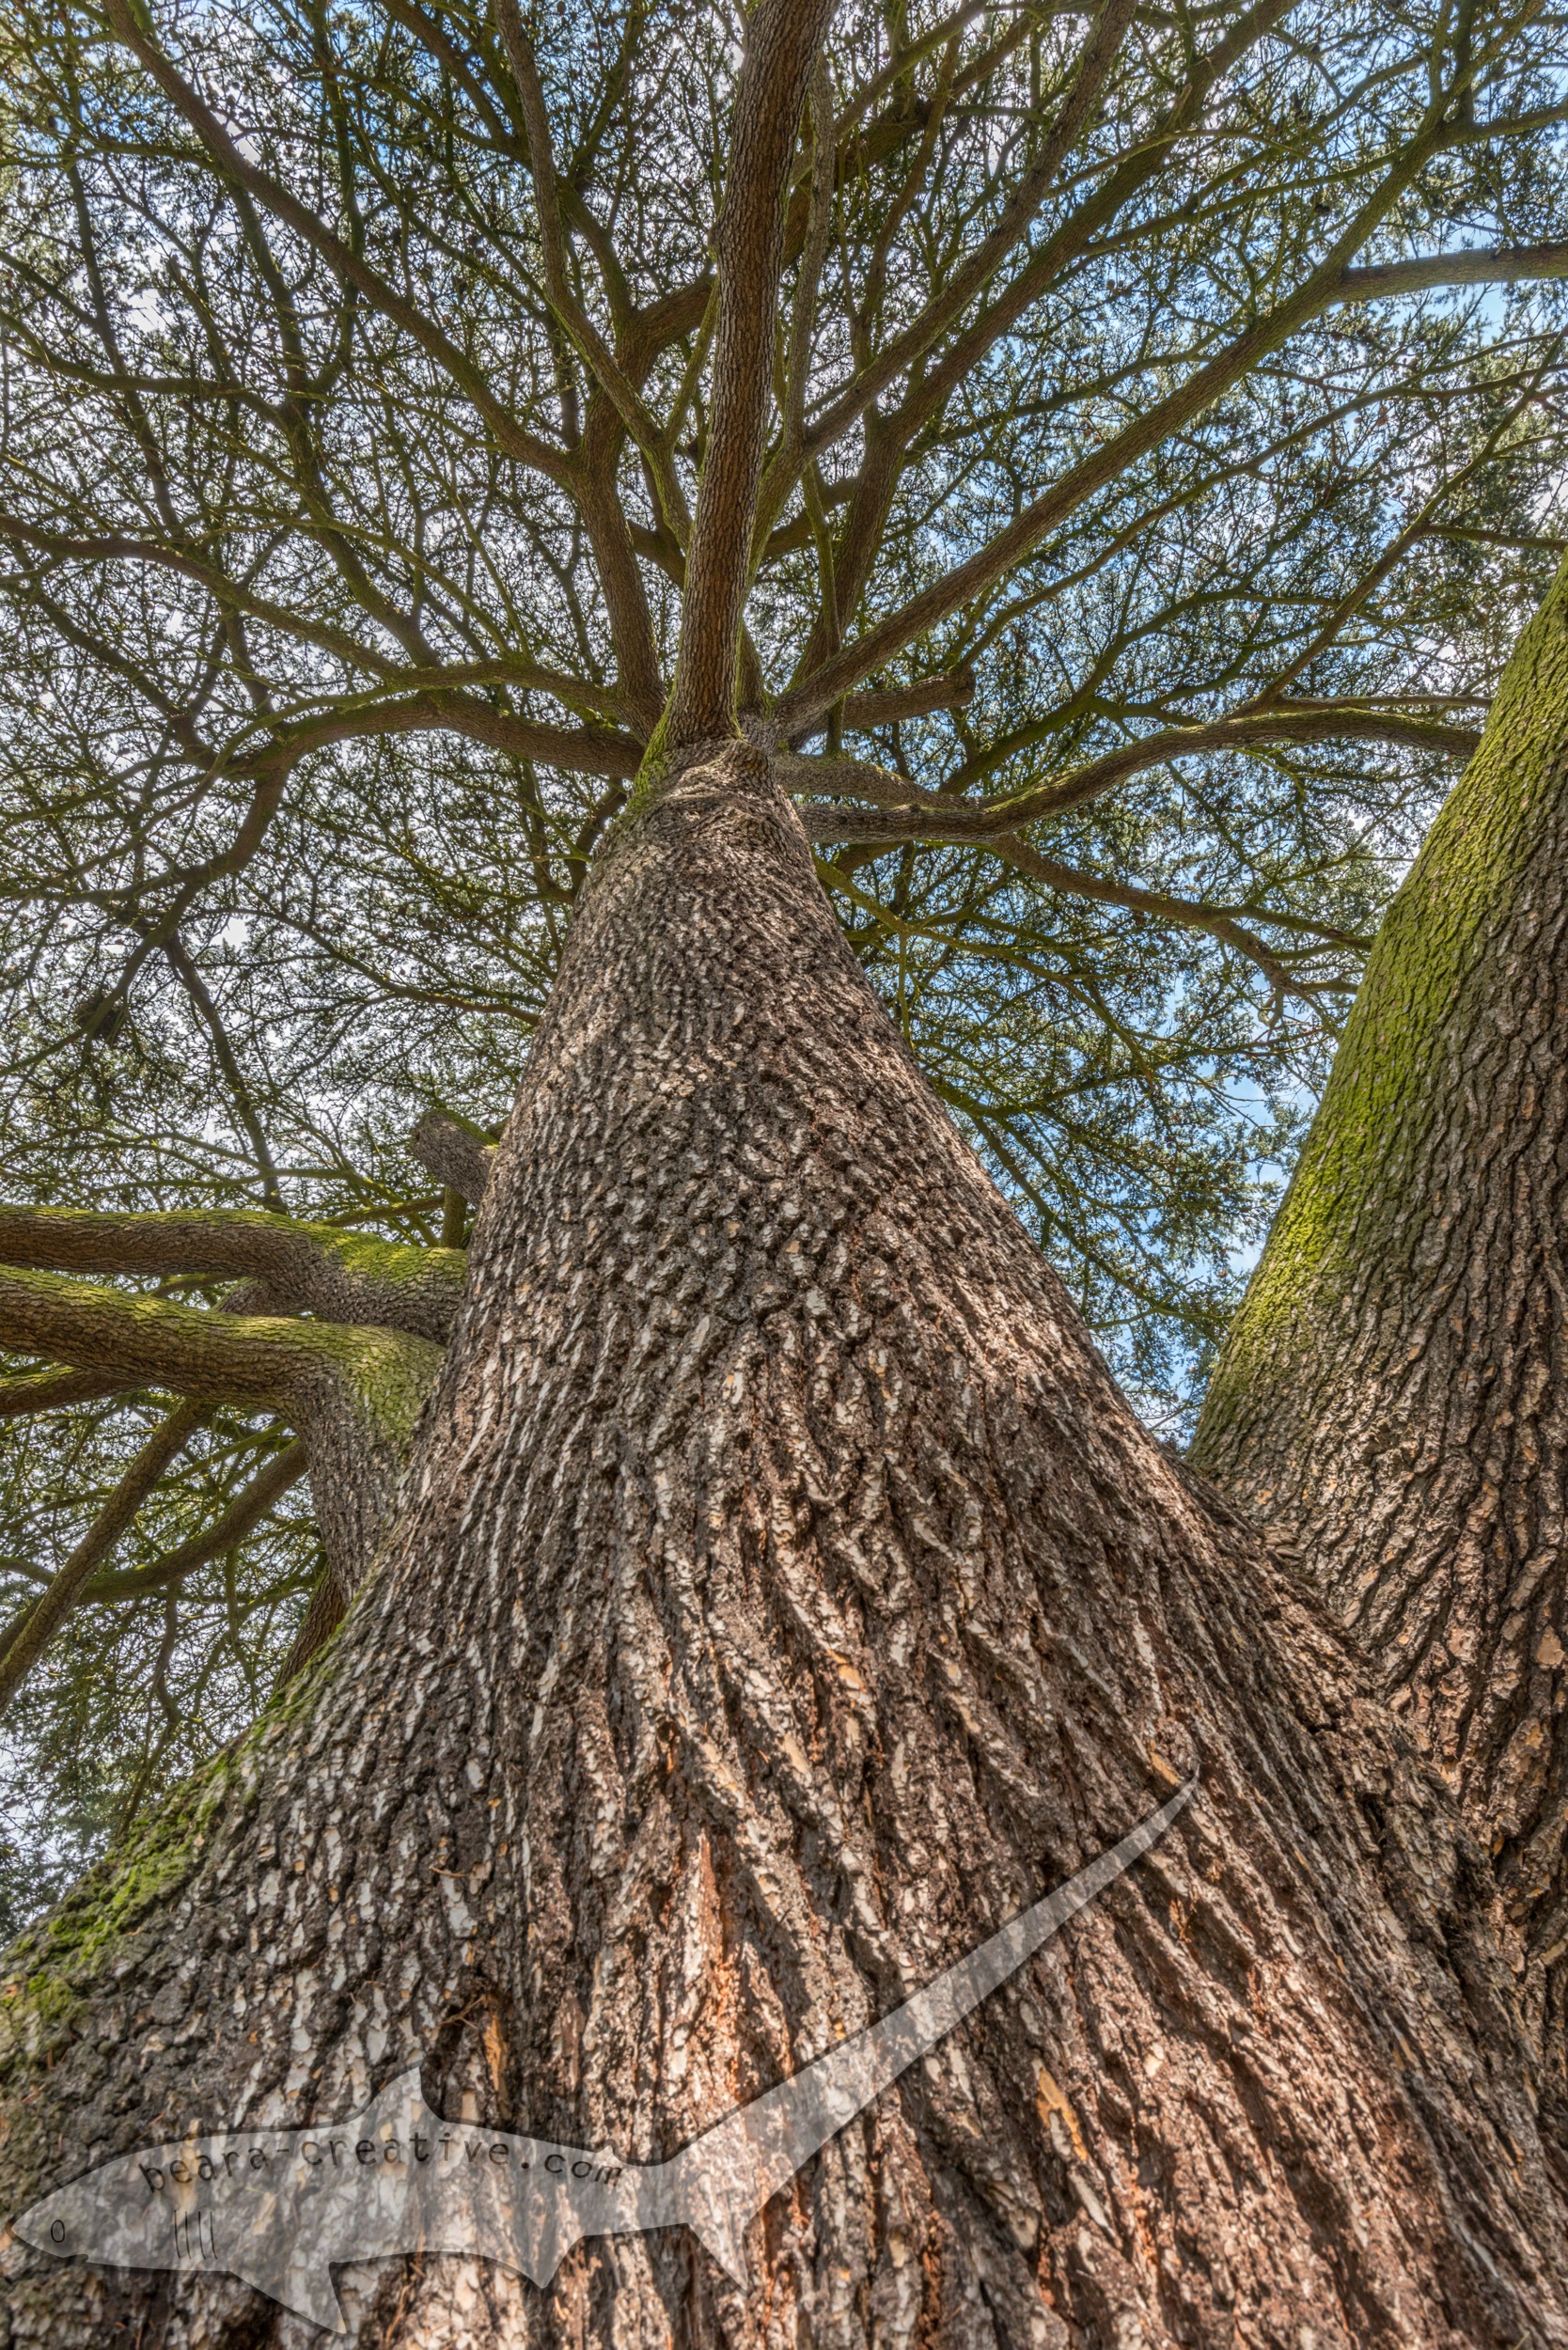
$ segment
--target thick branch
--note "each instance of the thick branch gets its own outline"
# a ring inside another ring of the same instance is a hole
[[[86,1601],[114,1601],[163,1590],[243,1543],[289,1490],[306,1475],[309,1466],[307,1447],[298,1438],[274,1456],[212,1525],[146,1568],[99,1573],[88,1581],[81,1594]]]
[[[157,1385],[201,1401],[276,1411],[305,1435],[309,1447],[313,1496],[329,1560],[344,1597],[353,1590],[374,1558],[418,1416],[441,1363],[441,1348],[400,1329],[195,1308],[30,1269],[0,1272],[0,1344],[21,1347],[132,1384]]]
[[[846,731],[870,731],[897,722],[966,705],[975,697],[976,678],[973,669],[963,668],[896,686],[848,694],[840,708],[840,725]]]
[[[0,1422],[31,1413],[60,1409],[106,1398],[122,1390],[124,1382],[92,1372],[50,1370],[0,1378]]]
[[[75,1274],[193,1275],[259,1283],[244,1301],[252,1314],[316,1313],[341,1324],[389,1328],[443,1343],[451,1328],[466,1277],[466,1255],[455,1247],[428,1249],[253,1211],[180,1211],[141,1214],[55,1209],[0,1208],[0,1262]]]
[[[290,766],[305,754],[338,742],[425,731],[448,731],[517,756],[572,771],[626,780],[635,775],[642,751],[635,738],[602,728],[569,728],[523,718],[467,695],[444,692],[416,694],[389,700],[356,700],[279,731],[275,745],[259,759],[256,765],[280,760]]]
[[[496,1152],[478,1132],[447,1113],[432,1110],[421,1117],[410,1138],[410,1152],[422,1167],[477,1209],[482,1201]]]
[[[686,567],[687,585],[676,679],[666,720],[666,740],[672,749],[734,730],[735,682],[742,612],[760,476],[781,269],[788,174],[806,93],[834,0],[760,0],[747,25],[746,49],[735,95],[729,176],[717,241],[719,312],[713,348],[712,419]]]
[[[33,1270],[0,1271],[0,1341],[131,1384],[159,1386],[212,1402],[307,1415],[316,1390],[336,1382],[360,1386],[393,1418],[411,1426],[418,1405],[407,1406],[406,1391],[434,1371],[440,1350],[419,1337],[384,1327],[360,1327],[268,1315],[212,1312]]]
[[[1418,258],[1394,263],[1345,270],[1341,279],[1335,301],[1345,303],[1385,298],[1443,287],[1563,278],[1568,275],[1568,241],[1513,248],[1479,248]]]

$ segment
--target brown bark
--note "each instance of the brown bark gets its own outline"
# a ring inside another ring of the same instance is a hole
[[[942,1113],[857,968],[816,883],[802,828],[758,750],[730,744],[619,827],[591,876],[475,1231],[470,1286],[392,1543],[330,1650],[188,1808],[18,1948],[4,2018],[0,2197],[9,2209],[107,2152],[217,2123],[334,2116],[421,2059],[431,2105],[642,2159],[661,2156],[921,1983],[1123,1830],[1195,1762],[1202,1792],[1169,1837],[809,2165],[748,2232],[754,2287],[743,2295],[680,2230],[581,2245],[546,2291],[450,2260],[341,2274],[367,2344],[1087,2345],[1568,2342],[1567,2248],[1539,2148],[1507,1977],[1487,1936],[1484,1868],[1314,1601],[1128,1413],[1058,1283]],[[233,2282],[104,2275],[28,2257],[12,2280],[8,2350],[126,2339],[147,2345],[283,2342],[292,2327]]]
[[[450,1116],[432,1110],[420,1119],[410,1138],[411,1152],[424,1168],[470,1205],[477,1208],[482,1200],[494,1159],[494,1148],[484,1140],[483,1136]]]
[[[808,83],[832,11],[832,0],[759,0],[746,24],[746,53],[737,85],[723,210],[716,237],[719,309],[712,363],[712,418],[686,566],[686,590],[676,677],[665,726],[667,744],[675,749],[733,731],[737,660],[764,446],[786,216],[787,177]]]
[[[1542,2063],[1543,2101],[1568,2165],[1568,1585],[1563,1554],[1568,1449],[1563,1319],[1568,1276],[1562,1227],[1568,1141],[1563,1042],[1568,1015],[1568,571],[1515,650],[1477,757],[1450,795],[1380,935],[1310,1137],[1211,1386],[1194,1457],[1287,1541],[1371,1653],[1390,1700],[1461,1795],[1473,1830],[1492,1854]]]

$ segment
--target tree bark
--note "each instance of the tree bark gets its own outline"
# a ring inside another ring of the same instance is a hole
[[[1568,2164],[1568,1585],[1563,1559],[1568,1397],[1563,1316],[1568,1282],[1562,1227],[1568,1146],[1568,568],[1514,650],[1479,752],[1450,797],[1392,908],[1374,949],[1314,1126],[1211,1384],[1193,1455],[1200,1466],[1284,1537],[1371,1652],[1392,1701],[1461,1795],[1471,1825],[1494,1856],[1555,2138]]]
[[[214,2125],[340,2116],[414,2062],[432,2108],[654,2160],[900,2000],[1121,1834],[1196,1764],[1201,1791],[1171,1835],[808,2165],[750,2228],[745,2294],[682,2230],[581,2244],[546,2290],[450,2259],[340,2273],[361,2342],[381,2345],[1464,2345],[1568,2342],[1568,2246],[1538,2138],[1510,1980],[1488,1933],[1486,1868],[1319,1603],[1128,1412],[1055,1278],[943,1114],[853,960],[816,881],[803,830],[760,750],[735,744],[685,765],[612,837],[589,880],[474,1232],[469,1286],[389,1544],[334,1643],[185,1805],[31,1934],[9,1961],[0,2200],[9,2210],[110,2152]],[[12,2279],[9,2350],[127,2338],[147,2345],[294,2341],[290,2322],[233,2282],[106,2274],[27,2257]]]

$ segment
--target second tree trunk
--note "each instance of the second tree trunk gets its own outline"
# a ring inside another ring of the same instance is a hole
[[[1568,570],[1517,645],[1478,753],[1443,808],[1380,933],[1311,1134],[1212,1382],[1194,1450],[1197,1461],[1284,1538],[1367,1647],[1396,1708],[1461,1794],[1473,1827],[1493,1856],[1540,2057],[1543,2104],[1568,2170],[1568,2098],[1563,2070],[1568,1936]]]

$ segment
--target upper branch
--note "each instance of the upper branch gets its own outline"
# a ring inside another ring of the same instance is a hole
[[[133,53],[200,139],[224,177],[241,188],[319,255],[343,284],[351,286],[410,337],[464,394],[506,453],[563,487],[570,486],[571,462],[567,454],[529,432],[494,393],[481,371],[450,338],[274,177],[250,161],[198,94],[139,21],[129,0],[105,0],[105,12],[118,39]]]
[[[1399,262],[1344,270],[1335,298],[1338,303],[1351,303],[1427,290],[1439,287],[1558,279],[1568,275],[1568,241],[1515,248],[1485,247],[1416,258]]]
[[[747,24],[746,52],[736,87],[728,181],[717,236],[719,306],[713,347],[710,432],[686,564],[686,590],[675,682],[665,724],[671,748],[734,731],[735,686],[742,613],[760,479],[782,260],[788,179],[802,107],[835,0],[760,0]]]
[[[1296,290],[1247,328],[1163,400],[1152,402],[1121,432],[1087,456],[1025,507],[1010,525],[919,594],[826,659],[779,700],[772,715],[782,735],[798,734],[871,670],[991,589],[1093,495],[1196,418],[1307,323],[1341,300],[1349,262],[1442,146],[1444,125],[1436,109],[1403,149],[1318,266]]]
[[[1376,741],[1467,758],[1480,743],[1477,731],[1437,720],[1340,701],[1271,706],[1137,738],[1030,791],[978,802],[921,789],[867,761],[821,760],[782,754],[779,762],[791,789],[876,800],[876,811],[808,807],[803,814],[812,840],[867,845],[917,839],[955,841],[994,838],[1026,824],[1084,806],[1138,772],[1184,757],[1276,743],[1313,743],[1341,739]]]

